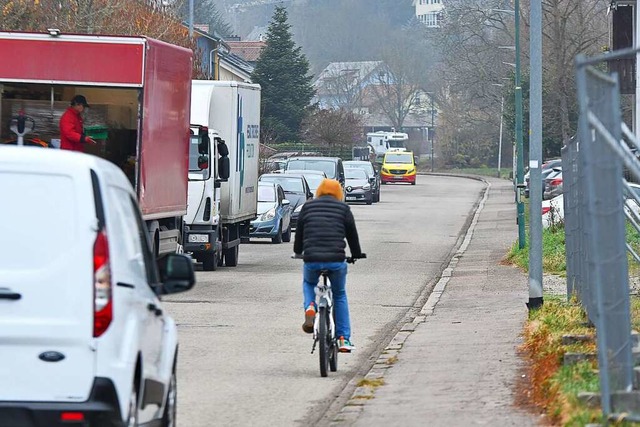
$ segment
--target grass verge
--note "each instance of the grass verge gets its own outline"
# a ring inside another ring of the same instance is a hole
[[[463,168],[441,169],[437,169],[436,172],[458,174],[478,175],[483,176],[498,177],[498,168],[481,167],[479,168]],[[419,172],[431,172],[429,161],[421,161],[418,167]],[[500,178],[508,179],[511,172],[510,167],[509,169],[501,168]]]
[[[595,354],[597,350],[595,340],[595,329],[586,326],[587,319],[584,311],[577,301],[567,302],[564,297],[546,295],[544,306],[538,310],[531,312],[524,329],[524,342],[521,349],[529,361],[528,368],[529,385],[528,402],[542,409],[554,425],[567,426],[584,426],[590,423],[604,423],[599,409],[589,408],[578,399],[579,392],[599,392],[599,382],[597,360],[580,362],[572,365],[563,365],[564,355],[569,352],[576,353]],[[632,296],[631,303],[632,328],[637,330],[640,325],[640,297]],[[562,335],[586,335],[594,338],[589,341],[566,345],[562,344]],[[611,424],[618,426],[638,426],[638,423],[622,422]]]

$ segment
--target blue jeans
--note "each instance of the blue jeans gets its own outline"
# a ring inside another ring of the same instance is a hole
[[[305,262],[303,269],[303,284],[304,306],[305,308],[315,301],[315,287],[319,280],[321,270],[329,270],[329,278],[333,295],[334,309],[336,324],[336,334],[338,337],[342,336],[346,339],[350,339],[351,332],[349,312],[346,290],[347,263],[344,261],[340,262]]]

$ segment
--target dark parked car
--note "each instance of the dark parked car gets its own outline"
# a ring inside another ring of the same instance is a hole
[[[258,184],[258,190],[257,211],[258,217],[250,223],[250,228],[249,237],[256,238],[271,238],[273,243],[289,242],[291,239],[291,209],[289,200],[286,199],[282,187],[276,183],[268,182],[262,182]]]
[[[306,180],[302,174],[289,174],[275,173],[273,174],[264,174],[259,177],[259,182],[273,182],[281,185],[287,199],[289,200],[292,211],[291,222],[291,227],[295,229],[299,213],[304,203],[308,200],[313,198],[313,194],[310,189]]]
[[[344,164],[345,169],[354,168],[363,169],[368,174],[372,190],[373,196],[373,202],[375,203],[380,201],[381,178],[379,172],[371,161],[346,161],[342,164]]]
[[[552,173],[554,168],[561,168],[561,159],[551,159],[546,162],[542,164],[541,173],[542,185],[542,189],[543,195],[545,190],[545,180],[550,173]],[[528,198],[530,195],[530,172],[528,171],[524,177],[525,181],[525,185],[524,196]]]
[[[315,196],[316,191],[322,180],[327,177],[325,173],[321,171],[311,170],[287,170],[283,173],[288,174],[298,174],[304,176],[310,189],[312,194]]]

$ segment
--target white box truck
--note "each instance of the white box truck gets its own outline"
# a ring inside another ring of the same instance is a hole
[[[257,186],[259,162],[260,110],[260,85],[230,81],[203,81],[192,81],[191,104],[191,134],[188,193],[188,205],[184,228],[184,249],[203,265],[204,271],[211,271],[222,265],[232,267],[237,265],[241,238],[248,237],[250,221],[257,217]]]
[[[400,132],[394,132],[379,131],[377,132],[373,132],[367,133],[367,144],[372,149],[378,163],[382,163],[382,159],[387,151],[406,151],[406,144],[408,140],[408,134]]]

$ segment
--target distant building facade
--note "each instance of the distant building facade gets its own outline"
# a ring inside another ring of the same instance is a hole
[[[413,4],[415,8],[415,17],[426,26],[430,28],[439,28],[442,18],[442,13],[444,9],[443,0],[413,0]]]

